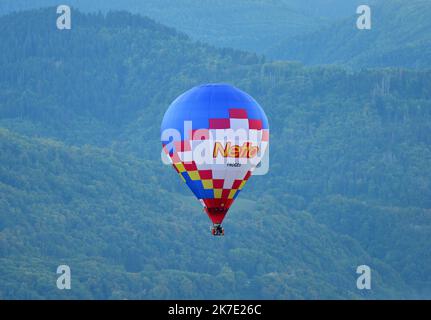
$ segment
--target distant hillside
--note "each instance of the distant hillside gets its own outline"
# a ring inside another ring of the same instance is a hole
[[[406,289],[394,270],[369,257],[353,240],[338,237],[326,228],[316,223],[310,214],[293,210],[265,213],[265,202],[248,204],[240,199],[230,222],[229,235],[222,239],[213,239],[202,226],[208,223],[198,204],[190,197],[186,198],[161,188],[160,164],[151,163],[89,147],[69,148],[55,141],[27,139],[1,129],[0,134],[0,190],[2,197],[0,204],[0,298],[90,298],[94,299],[155,298],[272,298],[279,299],[357,297],[354,278],[354,265],[364,261],[378,264],[379,274],[376,283],[379,287],[374,296],[393,295],[388,288]],[[70,293],[57,290],[55,284],[57,264],[68,263],[73,271],[73,289]]]
[[[357,30],[356,25],[356,17],[354,16],[304,36],[303,35],[284,40],[266,52],[269,56],[281,59],[297,60],[309,64],[343,64],[354,68],[365,67],[383,67],[396,66],[410,68],[431,68],[431,62],[431,10],[431,2],[427,0],[402,1],[398,0],[379,1],[372,7],[372,30]]]
[[[278,0],[285,3],[295,9],[309,16],[320,17],[330,21],[341,18],[350,16],[356,12],[356,7],[362,4],[374,3],[382,0],[366,0],[368,1],[360,0]]]
[[[71,0],[67,3],[81,10],[95,12],[99,11],[106,12],[110,10],[125,10],[148,16],[164,24],[175,28],[187,34],[194,39],[221,47],[229,47],[261,53],[274,44],[285,38],[295,35],[302,34],[315,29],[323,23],[323,17],[300,12],[303,7],[300,1],[291,2],[280,0],[271,1],[259,0],[170,0],[147,0],[143,1],[133,0],[118,1],[114,0]],[[0,14],[16,10],[54,6],[58,5],[58,1],[52,0],[7,0],[0,3]]]
[[[55,29],[55,10],[49,8],[0,17],[0,227],[0,298],[7,298],[272,298],[429,298],[431,277],[427,267],[431,262],[427,245],[430,241],[431,157],[431,72],[393,69],[351,72],[335,67],[308,67],[288,62],[270,62],[252,53],[216,48],[194,42],[183,34],[147,19],[124,12],[114,12],[106,15],[74,13],[74,27],[70,32]],[[226,218],[226,238],[213,240],[207,229],[209,223],[200,206],[173,171],[160,163],[159,124],[168,105],[179,94],[192,86],[208,82],[228,82],[252,94],[267,111],[271,127],[270,174],[252,178]],[[76,290],[65,294],[52,287],[56,265],[69,262],[77,277]],[[373,268],[373,291],[364,293],[357,290],[355,267],[367,263]]]

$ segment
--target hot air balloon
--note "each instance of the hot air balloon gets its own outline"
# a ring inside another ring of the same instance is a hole
[[[212,234],[217,236],[224,235],[224,230],[221,225],[229,209],[263,157],[268,146],[269,140],[269,129],[267,117],[258,103],[248,94],[228,84],[207,84],[192,88],[181,95],[171,103],[164,116],[161,127],[163,148],[174,168],[196,197],[200,201],[213,224],[211,228]]]

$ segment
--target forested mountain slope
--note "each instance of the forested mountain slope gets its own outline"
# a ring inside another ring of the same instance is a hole
[[[269,62],[254,54],[195,43],[186,36],[149,19],[118,12],[104,15],[74,13],[74,28],[68,32],[55,29],[55,8],[6,15],[0,18],[0,158],[0,242],[0,296],[12,298],[73,297],[110,298],[351,298],[430,297],[429,249],[431,216],[429,212],[431,195],[430,160],[431,72],[388,69],[351,72],[335,67],[309,67],[287,62]],[[253,177],[226,219],[226,238],[212,239],[207,228],[208,220],[173,170],[160,164],[159,124],[169,103],[184,90],[205,82],[228,82],[250,93],[261,103],[268,115],[271,128],[270,172],[267,176]],[[70,263],[77,275],[76,292],[63,293],[55,289],[55,267],[62,263]],[[367,264],[373,268],[375,283],[371,292],[361,293],[356,288],[356,265]]]
[[[191,38],[221,47],[228,47],[246,50],[266,55],[272,59],[297,60],[307,64],[342,64],[353,68],[374,67],[400,67],[415,68],[430,67],[431,25],[428,18],[431,14],[431,3],[427,0],[371,0],[366,2],[359,0],[276,0],[269,1],[259,0],[239,0],[234,2],[226,0],[211,1],[207,0],[150,0],[146,1],[128,0],[123,1],[103,0],[71,0],[67,4],[88,12],[107,12],[111,10],[125,10],[148,16],[164,24],[186,33]],[[0,3],[0,14],[4,14],[12,11],[58,5],[54,0],[7,0]],[[366,31],[356,29],[356,8],[363,4],[370,5],[372,10],[372,30]]]
[[[427,0],[414,0],[410,1],[396,0],[386,0],[384,1],[377,1],[371,7],[371,17],[372,25],[371,30],[357,30],[356,25],[356,17],[352,15],[351,17],[335,23],[307,35],[298,36],[283,40],[265,53],[269,56],[282,59],[297,60],[309,64],[344,64],[353,68],[370,67],[387,67],[394,66],[410,68],[431,68],[431,6],[431,2]]]
[[[206,42],[217,46],[237,48],[261,53],[269,47],[290,36],[302,34],[315,29],[319,26],[326,23],[321,15],[311,15],[302,11],[304,5],[299,1],[290,1],[278,0],[274,1],[258,0],[158,0],[125,0],[121,1],[111,0],[70,0],[67,4],[82,10],[92,12],[116,10],[125,10],[143,15],[184,32],[194,39]],[[18,10],[59,5],[55,0],[14,0],[0,2],[0,14],[9,12],[13,10]],[[321,3],[320,7],[327,8]],[[355,12],[353,7],[350,12]]]
[[[282,206],[271,214],[264,208],[272,203],[239,200],[230,221],[229,236],[222,239],[213,238],[208,234],[206,218],[194,199],[170,192],[161,187],[161,165],[90,147],[67,147],[53,140],[24,138],[2,129],[0,133],[1,166],[0,255],[0,297],[5,298],[190,298],[351,298],[359,296],[355,286],[354,266],[362,261],[377,264],[378,271],[376,283],[377,289],[370,297],[397,296],[393,289],[407,290],[402,281],[394,270],[369,256],[356,242],[346,237],[340,237],[314,221],[310,213],[286,209]],[[55,288],[56,266],[62,263],[70,265],[74,274],[73,289],[68,294]]]

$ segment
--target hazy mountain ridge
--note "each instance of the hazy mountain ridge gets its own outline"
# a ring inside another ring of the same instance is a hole
[[[429,241],[430,157],[430,72],[391,69],[350,72],[336,67],[310,68],[288,62],[267,62],[257,55],[195,43],[184,36],[146,19],[124,13],[112,13],[106,16],[75,13],[75,26],[70,32],[55,30],[55,11],[51,8],[0,17],[1,42],[0,69],[0,117],[1,131],[1,170],[0,269],[2,297],[179,298],[351,298],[427,297],[429,256],[426,250]],[[249,92],[262,104],[268,114],[271,127],[271,168],[268,176],[252,178],[226,220],[227,236],[223,239],[212,239],[206,227],[210,223],[173,170],[160,164],[159,122],[168,104],[181,92],[201,82],[229,82]],[[55,266],[68,260],[77,273],[76,291],[62,294],[55,288]],[[359,293],[356,288],[356,266],[366,263],[372,265],[376,282],[372,292]],[[406,220],[394,221],[392,212],[399,212]],[[420,232],[411,238],[406,235],[420,225]],[[378,226],[371,228],[375,221],[368,210],[378,215]],[[405,240],[401,245],[390,240],[398,237]],[[391,226],[390,238],[385,230]]]
[[[72,0],[67,4],[87,12],[108,12],[112,10],[126,10],[143,15],[186,33],[193,39],[221,47],[230,47],[265,54],[272,59],[297,60],[307,64],[341,64],[351,68],[384,67],[429,68],[431,40],[431,27],[428,17],[431,13],[431,4],[426,0],[403,1],[399,0],[371,0],[365,3],[360,0],[275,0],[271,1],[253,0],[239,0],[234,2],[226,0],[209,1],[185,0],[180,1],[166,0],[152,0],[146,1],[128,0],[119,2],[108,0]],[[54,0],[13,0],[0,3],[0,14],[18,10],[58,5]],[[356,30],[357,7],[364,4],[370,5],[372,10],[372,30]]]
[[[290,35],[300,34],[313,29],[323,22],[320,17],[312,16],[300,12],[302,5],[299,0],[292,4],[284,1],[240,0],[233,1],[223,0],[184,0],[180,1],[168,0],[148,0],[144,1],[128,0],[124,1],[102,0],[83,1],[79,0],[72,0],[67,3],[83,11],[95,12],[99,11],[106,12],[113,10],[125,10],[147,16],[162,23],[186,33],[194,39],[206,42],[221,47],[229,47],[248,50],[261,53],[269,46]],[[3,9],[0,3],[0,13],[7,13],[13,10],[20,10],[59,5],[54,0],[41,0],[33,1],[21,0],[3,4]]]
[[[356,15],[326,27],[319,31],[287,39],[266,52],[269,56],[292,60],[297,60],[309,64],[342,64],[353,68],[376,67],[388,67],[393,66],[411,68],[430,68],[431,54],[431,23],[428,17],[431,15],[431,3],[425,0],[403,1],[377,1],[371,8],[371,17],[372,25],[371,30],[357,30],[356,25]]]

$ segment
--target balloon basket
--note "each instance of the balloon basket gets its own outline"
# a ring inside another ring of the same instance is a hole
[[[213,225],[211,228],[211,234],[214,236],[224,236],[224,228],[220,225]]]

